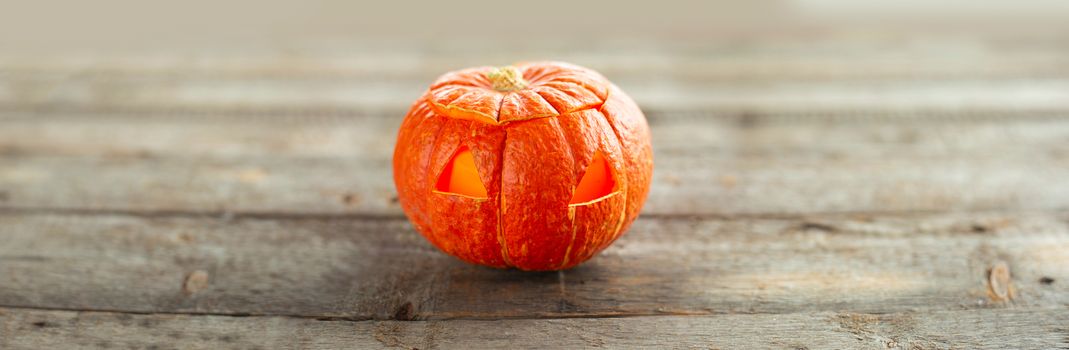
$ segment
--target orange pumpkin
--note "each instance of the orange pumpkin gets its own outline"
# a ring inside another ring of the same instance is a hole
[[[498,68],[482,66],[443,74],[414,104],[401,125],[393,160],[394,178],[402,208],[418,230],[438,248],[465,261],[495,267],[514,267],[526,270],[556,270],[572,267],[592,257],[619,237],[636,218],[648,193],[653,167],[650,135],[645,118],[631,98],[601,75],[589,69],[561,62],[536,62]]]

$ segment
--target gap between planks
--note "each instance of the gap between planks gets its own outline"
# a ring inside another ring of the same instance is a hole
[[[1029,307],[1065,305],[1065,271],[1066,215],[997,213],[988,215],[947,214],[928,217],[812,217],[795,220],[676,221],[640,220],[630,234],[585,267],[566,271],[566,292],[560,291],[561,273],[527,273],[480,268],[464,264],[435,251],[403,222],[314,223],[271,220],[216,223],[211,220],[68,216],[3,218],[12,240],[0,256],[8,268],[0,292],[0,303],[11,306],[76,309],[91,305],[100,310],[251,315],[304,315],[312,318],[377,319],[495,319],[515,317],[550,318],[680,314],[770,314],[839,310],[874,314],[923,310],[979,309],[1003,306]],[[199,272],[212,276],[210,287],[193,290],[179,282],[188,281]],[[993,274],[992,269],[1000,266],[1010,274]],[[124,289],[134,281],[144,288]]]

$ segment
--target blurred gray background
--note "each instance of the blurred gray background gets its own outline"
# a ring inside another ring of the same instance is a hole
[[[631,42],[637,39],[656,39],[662,43],[689,43],[753,41],[757,39],[804,40],[832,36],[848,40],[871,37],[920,40],[932,37],[987,37],[1008,40],[1033,40],[1065,38],[1069,3],[1055,0],[1031,1],[891,1],[863,2],[840,0],[684,1],[672,0],[646,2],[572,1],[503,2],[499,1],[398,1],[389,3],[356,1],[164,1],[109,0],[88,2],[54,1],[4,1],[0,19],[0,47],[5,55],[20,55],[90,53],[95,54],[233,52],[252,50],[359,50],[365,42],[402,45],[411,39],[467,43],[486,40],[524,47],[530,43],[556,45],[600,45],[595,40]]]

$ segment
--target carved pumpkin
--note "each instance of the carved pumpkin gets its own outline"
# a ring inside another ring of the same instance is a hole
[[[526,270],[555,270],[569,268],[587,260],[617,239],[637,217],[649,190],[653,166],[649,130],[644,116],[634,102],[620,89],[592,70],[561,62],[538,62],[498,68],[480,67],[451,72],[441,76],[413,106],[402,123],[393,159],[395,181],[401,206],[418,231],[442,251],[469,262],[496,267],[514,267]]]

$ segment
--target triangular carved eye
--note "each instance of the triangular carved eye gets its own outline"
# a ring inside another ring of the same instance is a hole
[[[615,182],[612,176],[611,169],[608,163],[600,152],[595,155],[576,188],[572,198],[569,203],[571,205],[581,205],[596,201],[613,193]]]
[[[452,157],[443,170],[438,179],[436,186],[436,190],[440,192],[474,198],[479,199],[483,199],[487,198],[487,191],[485,187],[482,183],[471,151],[466,147],[461,147]]]

